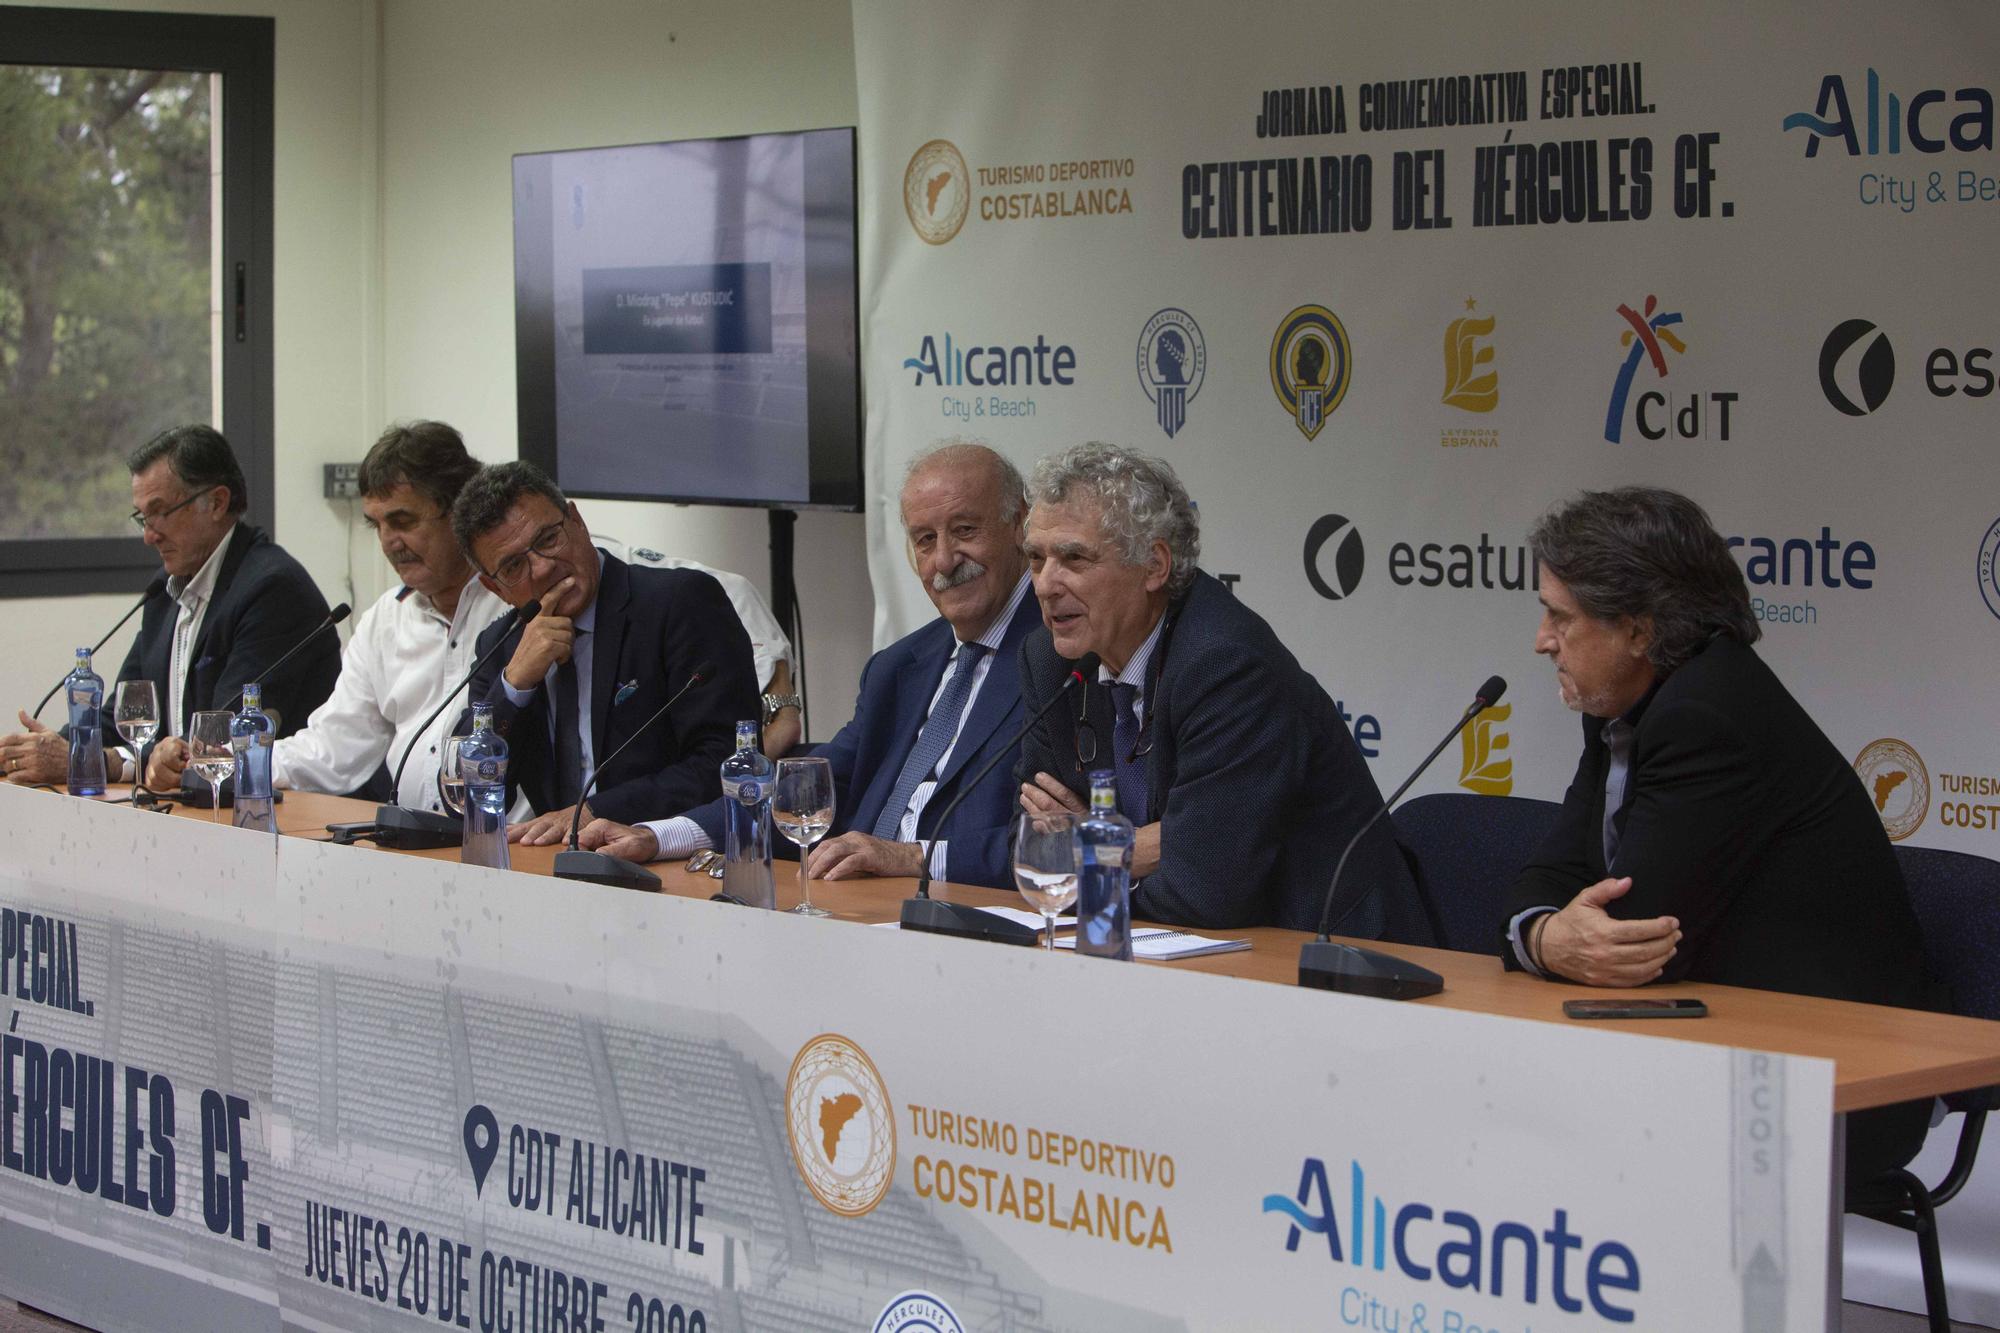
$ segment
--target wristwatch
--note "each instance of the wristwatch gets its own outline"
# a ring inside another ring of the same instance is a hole
[[[773,694],[767,693],[762,696],[762,721],[765,726],[771,725],[778,713],[785,708],[800,708],[802,704],[801,696],[797,694]]]

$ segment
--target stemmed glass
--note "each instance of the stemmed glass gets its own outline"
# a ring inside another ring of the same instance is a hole
[[[814,906],[810,900],[810,878],[807,872],[808,850],[829,831],[834,818],[835,796],[829,761],[824,757],[780,758],[776,764],[773,820],[785,837],[799,847],[801,903],[791,910],[796,914],[817,917],[831,915],[825,909]]]
[[[469,738],[465,735],[452,735],[445,739],[440,749],[440,765],[438,775],[438,789],[442,803],[453,816],[464,817],[465,783],[460,763],[460,744]]]
[[[220,785],[233,774],[235,758],[230,731],[233,714],[227,710],[201,710],[192,715],[187,739],[190,756],[188,766],[211,785],[212,822],[220,822]]]
[[[1077,815],[1064,811],[1044,813],[1024,812],[1018,817],[1012,863],[1018,888],[1031,907],[1039,911],[1046,922],[1046,949],[1053,952],[1057,915],[1077,900],[1082,854]]]
[[[131,799],[135,805],[139,794],[144,787],[143,767],[146,748],[156,736],[160,724],[156,690],[152,680],[134,678],[119,682],[116,687],[114,706],[114,719],[117,730],[133,751],[134,779],[132,785]]]

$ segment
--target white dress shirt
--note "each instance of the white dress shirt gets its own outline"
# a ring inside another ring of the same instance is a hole
[[[618,539],[592,533],[593,544],[629,564],[668,569],[689,569],[708,574],[719,582],[749,637],[760,691],[769,692],[777,663],[790,660],[793,647],[762,595],[749,580],[740,575],[688,559],[663,555],[644,547],[630,547]]]
[[[508,611],[507,605],[474,578],[461,592],[454,615],[447,620],[428,597],[402,586],[385,593],[360,616],[343,654],[341,670],[331,696],[312,713],[304,729],[274,744],[274,781],[281,787],[340,794],[359,788],[385,762],[392,772],[414,740],[416,746],[394,799],[407,808],[437,811],[441,806],[436,780],[440,748],[462,709],[448,706],[419,738],[417,729],[469,671],[480,632]]]
[[[161,720],[159,736],[177,735],[184,701],[188,665],[229,546],[240,525],[233,523],[199,571],[190,578],[169,577],[166,593],[179,604],[170,650],[168,677],[169,700],[166,714]]]
[[[974,667],[973,683],[961,716],[961,723],[972,715],[974,706],[1009,626],[1031,586],[1031,577],[1024,573],[1005,606],[976,641],[986,649]],[[658,841],[660,858],[684,856],[714,846],[697,822],[682,815],[670,819],[644,822],[641,826],[652,830]],[[933,778],[919,783],[912,793],[899,825],[898,841],[915,842],[918,821],[937,784]],[[926,719],[936,706],[957,669],[957,647],[967,641],[955,639],[954,651],[926,706]],[[948,840],[939,839],[932,844],[930,853],[931,873],[934,878],[944,878]],[[957,738],[956,732],[936,765],[939,773],[948,766]],[[870,775],[853,774],[850,780],[850,791],[858,790]]]

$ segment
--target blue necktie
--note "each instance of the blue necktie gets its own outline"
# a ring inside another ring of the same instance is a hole
[[[1621,839],[1615,818],[1624,805],[1629,781],[1631,759],[1636,733],[1635,728],[1621,719],[1614,719],[1603,728],[1602,736],[1607,748],[1608,755],[1602,835],[1606,873],[1610,872]]]
[[[1114,709],[1114,766],[1120,811],[1137,826],[1148,823],[1149,792],[1146,757],[1133,755],[1140,743],[1141,725],[1135,713],[1138,685],[1113,682],[1108,685]]]
[[[987,651],[982,644],[971,642],[961,644],[955,657],[952,674],[923,727],[875,824],[874,837],[892,840],[898,838],[902,820],[917,787],[932,776],[959,731],[980,658]]]

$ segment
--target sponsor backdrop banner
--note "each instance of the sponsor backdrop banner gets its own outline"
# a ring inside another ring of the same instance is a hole
[[[0,1291],[107,1329],[202,1328],[573,1330],[1146,1330],[1346,1326],[1427,1330],[1657,1328],[1816,1330],[1825,1325],[1830,1064],[1006,949],[589,886],[551,882],[435,860],[258,836],[3,788],[0,803],[15,853],[0,877],[7,1005],[0,1083]]]
[[[895,502],[905,460],[939,436],[982,436],[1021,463],[1092,437],[1133,444],[1170,459],[1201,507],[1204,565],[1268,618],[1339,703],[1385,789],[1413,765],[1491,670],[1515,685],[1421,788],[1560,798],[1581,744],[1544,661],[1533,656],[1536,572],[1523,543],[1534,517],[1575,489],[1644,481],[1683,489],[1706,506],[1745,566],[1768,660],[1861,771],[1894,838],[2000,855],[2000,711],[1980,667],[2000,641],[2000,490],[1993,485],[1995,303],[1989,252],[2000,198],[1992,89],[2000,55],[2000,11],[1988,4],[1826,5],[1409,4],[1330,10],[1313,3],[949,6],[872,0],[854,7],[861,116],[864,340],[877,642],[887,642],[933,615],[906,567]]]

